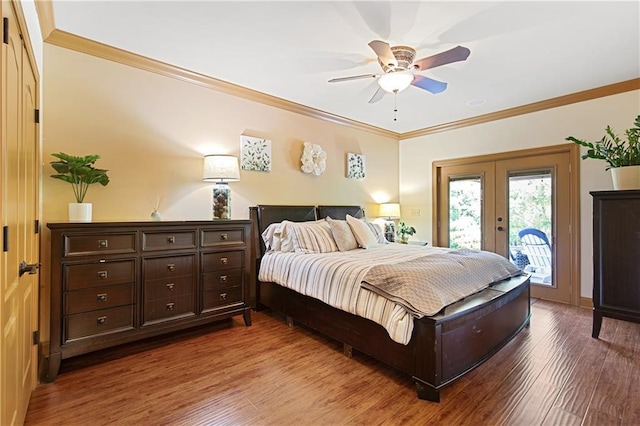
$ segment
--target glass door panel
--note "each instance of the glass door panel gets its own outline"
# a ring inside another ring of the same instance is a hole
[[[517,172],[509,172],[508,181],[508,220],[509,252],[511,261],[525,271],[531,274],[532,283],[544,285],[552,285],[552,255],[550,237],[552,233],[552,170]]]
[[[474,176],[470,177],[449,178],[449,248],[462,248],[481,249],[482,245],[482,181],[481,176]]]
[[[452,166],[439,169],[437,178],[440,183],[437,188],[438,208],[438,217],[435,244],[442,247],[479,249],[494,251],[495,247],[495,233],[485,231],[493,226],[494,204],[495,166],[493,162],[456,166]]]

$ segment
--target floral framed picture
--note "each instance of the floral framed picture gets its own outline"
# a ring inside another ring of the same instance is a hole
[[[360,154],[348,153],[347,156],[347,178],[352,179],[365,179],[365,156]]]
[[[267,172],[271,172],[271,140],[241,135],[241,166],[242,170]]]

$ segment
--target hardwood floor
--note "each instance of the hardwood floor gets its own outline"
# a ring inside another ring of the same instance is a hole
[[[640,425],[640,325],[605,318],[599,340],[591,338],[591,310],[537,300],[532,306],[531,325],[484,364],[442,391],[440,404],[418,400],[412,379],[355,351],[352,359],[343,356],[341,345],[302,327],[289,328],[282,317],[269,311],[254,313],[252,327],[245,327],[240,317],[203,329],[66,360],[55,383],[39,385],[33,393],[25,424],[88,425],[118,424],[155,425],[175,424],[184,425],[346,425],[350,424],[531,425]]]

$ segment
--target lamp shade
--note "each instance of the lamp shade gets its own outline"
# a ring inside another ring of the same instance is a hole
[[[414,75],[409,71],[394,71],[383,75],[379,77],[378,82],[379,86],[384,90],[391,93],[400,92],[404,90],[410,85],[414,78]]]
[[[380,204],[379,209],[379,216],[389,218],[400,218],[400,205],[397,203],[383,203],[385,204]]]
[[[238,160],[235,156],[223,155],[206,155],[204,158],[204,164],[203,181],[223,183],[234,181],[239,181],[240,179]]]

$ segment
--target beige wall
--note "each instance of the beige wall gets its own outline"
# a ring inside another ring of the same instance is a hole
[[[640,91],[634,91],[483,124],[401,141],[400,146],[400,199],[403,209],[403,218],[417,228],[416,239],[432,242],[432,190],[431,165],[433,161],[487,154],[567,143],[564,137],[571,136],[592,141],[602,139],[606,125],[610,125],[621,134],[633,125],[635,118],[640,112]],[[604,162],[593,160],[580,161],[581,257],[581,297],[591,297],[593,281],[592,276],[592,209],[590,191],[612,189],[612,183]],[[420,217],[411,216],[411,210],[420,210]]]
[[[272,143],[272,173],[241,171],[241,181],[232,183],[232,219],[249,218],[248,206],[258,204],[362,204],[370,215],[377,215],[377,202],[398,201],[398,141],[394,139],[304,116],[66,49],[45,44],[43,86],[46,105],[44,111],[43,174],[43,223],[67,220],[68,203],[74,201],[70,185],[48,177],[53,171],[49,165],[52,153],[60,151],[75,155],[100,154],[97,166],[108,169],[111,182],[108,186],[92,185],[84,201],[93,203],[93,221],[148,221],[157,197],[161,198],[160,211],[164,220],[206,220],[211,218],[212,184],[202,182],[203,155],[217,153],[239,155],[241,134],[270,139]],[[327,169],[320,177],[302,173],[299,166],[304,141],[320,144],[327,153]],[[366,178],[361,180],[346,179],[346,156],[348,152],[363,154],[366,158]],[[49,232],[44,227],[42,239],[42,298],[48,300]],[[43,336],[48,337],[48,321],[43,320]],[[48,311],[44,308],[42,315],[47,319]]]
[[[374,194],[383,193],[382,198],[398,201],[398,145],[396,140],[289,112],[62,48],[45,45],[44,93],[46,100],[44,142],[45,176],[51,170],[47,164],[52,159],[50,154],[59,151],[80,155],[97,153],[102,157],[97,164],[109,170],[111,182],[107,187],[94,186],[89,189],[86,201],[93,203],[94,220],[147,220],[157,196],[161,198],[160,212],[166,220],[211,219],[211,184],[202,182],[203,155],[214,153],[239,154],[239,139],[242,134],[271,139],[273,157],[271,173],[241,171],[241,182],[232,183],[233,218],[248,218],[248,206],[258,203],[341,203],[371,205]],[[67,203],[72,201],[71,187],[57,180],[44,179],[44,216],[46,221],[67,219]],[[319,177],[302,173],[298,167],[304,141],[320,144],[328,155],[326,172]],[[367,164],[367,177],[363,180],[352,180],[344,177],[347,152],[365,154]]]

